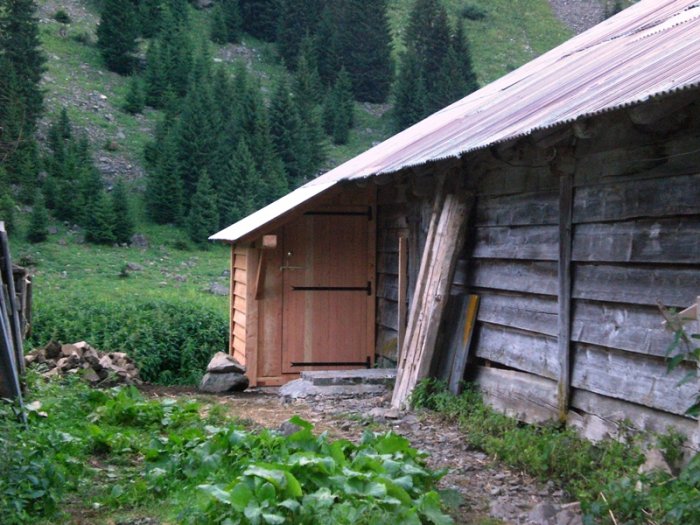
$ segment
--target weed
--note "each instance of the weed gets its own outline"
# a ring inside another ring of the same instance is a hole
[[[441,498],[434,485],[444,473],[427,470],[422,454],[410,447],[408,441],[394,433],[378,434],[366,432],[358,444],[315,435],[311,424],[296,417],[291,420],[300,430],[289,436],[267,430],[252,432],[226,416],[218,405],[210,407],[205,418],[200,403],[189,400],[147,400],[134,387],[95,391],[76,380],[44,381],[30,373],[29,382],[30,401],[41,400],[46,418],[31,412],[29,430],[7,418],[0,427],[0,441],[5,455],[0,467],[0,507],[4,523],[12,525],[44,519],[51,523],[61,522],[66,498],[110,512],[159,508],[168,522],[196,524],[237,523],[420,523],[448,524],[452,522],[442,511]],[[8,406],[0,406],[0,418],[12,412]]]
[[[655,524],[700,523],[700,456],[694,457],[677,478],[658,472],[640,475],[637,470],[644,458],[640,446],[641,436],[631,434],[626,425],[622,424],[621,441],[609,440],[594,444],[577,436],[573,429],[553,426],[534,426],[524,425],[492,410],[484,404],[478,392],[468,386],[460,396],[452,396],[445,388],[445,383],[431,379],[421,382],[415,389],[411,399],[413,406],[434,410],[460,426],[470,444],[496,457],[505,463],[543,479],[554,480],[572,496],[581,501],[588,523],[626,523]],[[676,463],[681,460],[684,435],[671,431],[657,438],[658,444],[669,462]]]

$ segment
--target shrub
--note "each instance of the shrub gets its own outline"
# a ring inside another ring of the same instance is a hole
[[[63,9],[59,9],[59,10],[55,12],[54,16],[53,16],[56,21],[62,24],[70,24],[72,21],[70,17],[67,12]]]
[[[485,9],[478,5],[470,2],[466,2],[462,7],[460,12],[462,17],[471,20],[476,21],[484,19],[488,15]]]
[[[45,344],[51,339],[63,342],[87,341],[98,349],[106,351],[124,351],[134,359],[140,370],[141,378],[146,381],[163,384],[197,384],[212,354],[227,349],[228,322],[224,315],[186,304],[154,300],[117,303],[100,302],[91,297],[71,296],[56,300],[37,300],[31,343],[35,345]]]

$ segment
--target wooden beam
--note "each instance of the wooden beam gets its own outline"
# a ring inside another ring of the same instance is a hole
[[[8,309],[7,313],[9,320],[18,371],[20,375],[24,375],[26,371],[25,368],[23,344],[23,338],[18,307],[18,302],[15,287],[10,250],[9,245],[9,240],[3,224],[0,228],[0,237],[1,253],[4,263],[2,270],[4,274],[5,285],[8,293]]]
[[[477,313],[479,304],[479,296],[472,294],[466,297],[465,305],[462,318],[463,327],[461,331],[461,343],[454,355],[454,360],[451,367],[450,375],[448,379],[448,385],[450,392],[456,395],[460,393],[460,385],[465,372],[469,356],[469,351],[476,322]]]
[[[565,173],[560,175],[559,238],[558,277],[558,328],[559,372],[557,389],[558,397],[558,412],[560,421],[566,422],[570,399],[571,371],[571,311],[572,287],[571,266],[572,244],[573,181],[574,177],[573,173]]]
[[[398,336],[397,363],[400,359],[401,355],[401,349],[404,343],[406,330],[407,312],[408,276],[408,239],[403,235],[398,238],[399,247],[398,270]]]
[[[402,408],[419,379],[427,377],[431,366],[441,322],[455,269],[464,240],[467,220],[473,199],[471,195],[448,195],[443,199],[444,187],[440,187],[436,195],[430,229],[423,255],[414,300],[410,312],[406,337],[398,370],[396,385],[392,399],[392,407]]]

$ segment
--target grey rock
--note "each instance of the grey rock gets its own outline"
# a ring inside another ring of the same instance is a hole
[[[639,467],[638,471],[640,474],[653,472],[654,471],[660,471],[672,475],[672,469],[664,457],[661,451],[655,448],[651,448],[645,452],[645,462]]]
[[[249,380],[245,375],[234,372],[229,373],[208,373],[203,376],[200,386],[200,390],[204,392],[213,393],[235,392],[245,390],[249,384]]]
[[[65,357],[70,357],[71,355],[75,355],[79,358],[82,358],[83,353],[81,349],[76,346],[72,344],[65,344],[61,346],[61,354]]]
[[[219,374],[235,372],[235,373],[244,374],[246,370],[245,366],[244,366],[239,363],[231,356],[223,352],[217,352],[212,358],[209,363],[206,370],[209,373]]]
[[[548,525],[551,519],[555,517],[559,511],[555,506],[549,503],[540,503],[532,508],[528,515],[529,522],[539,525]]]
[[[146,236],[142,234],[136,233],[131,238],[130,242],[132,246],[139,248],[149,248],[149,242]]]
[[[208,292],[214,295],[221,296],[228,296],[229,292],[229,286],[216,282],[214,282],[209,285]]]
[[[143,271],[144,267],[140,264],[132,262],[128,262],[126,266],[127,269],[133,271]]]
[[[58,233],[58,229],[57,227],[52,225],[47,228],[48,233],[52,235],[54,235]]]
[[[284,436],[287,437],[297,432],[303,428],[295,424],[290,421],[284,421],[280,426],[277,431]]]
[[[178,282],[186,282],[187,279],[186,276],[185,276],[178,274],[173,274],[171,278]]]

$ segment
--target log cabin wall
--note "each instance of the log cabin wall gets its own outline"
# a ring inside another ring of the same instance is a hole
[[[641,429],[664,432],[669,424],[693,434],[699,425],[684,415],[698,386],[692,382],[679,387],[677,382],[693,369],[689,364],[667,374],[664,354],[673,336],[663,328],[656,302],[682,309],[692,304],[700,291],[700,122],[696,92],[626,110],[621,110],[569,128],[469,156],[464,163],[473,168],[477,197],[476,215],[468,244],[469,264],[456,278],[467,280],[470,290],[481,297],[472,374],[490,404],[529,422],[558,419],[563,377],[571,391],[567,400],[568,422],[593,439],[616,434],[622,419]],[[567,301],[559,260],[568,229],[562,221],[567,176],[571,183],[570,297]],[[568,338],[559,344],[562,329]],[[570,370],[561,369],[568,357]]]

